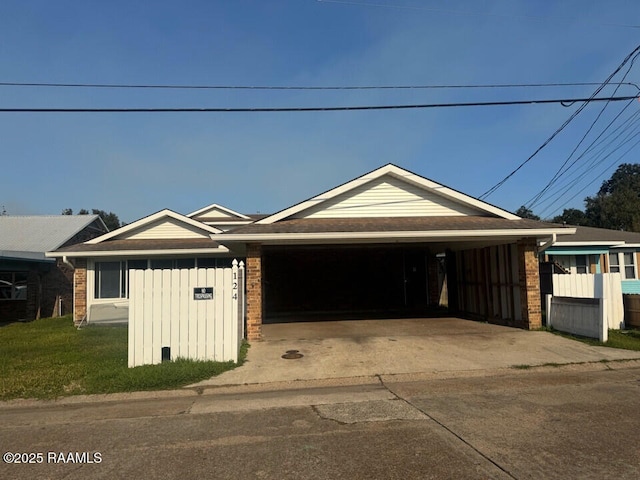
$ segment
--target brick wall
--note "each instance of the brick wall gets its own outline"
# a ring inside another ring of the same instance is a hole
[[[73,310],[74,314],[74,322],[79,323],[86,317],[87,313],[87,260],[85,259],[79,258],[75,260],[74,281],[74,306]]]
[[[519,279],[521,296],[520,294],[523,327],[530,329],[540,328],[542,326],[539,269],[537,243],[535,238],[525,238],[517,242]]]
[[[246,282],[247,294],[246,298],[247,304],[246,318],[247,326],[247,340],[252,341],[261,340],[263,307],[262,288],[262,246],[259,244],[247,244],[246,265]]]

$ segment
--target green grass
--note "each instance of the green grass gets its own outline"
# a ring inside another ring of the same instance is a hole
[[[14,323],[0,327],[0,400],[19,398],[53,398],[72,395],[171,389],[197,382],[234,368],[244,361],[248,345],[243,345],[238,364],[227,362],[180,360],[132,368],[127,368],[127,327],[87,327],[77,330],[69,316],[52,319],[42,319],[27,323]]]
[[[572,335],[555,330],[551,328],[548,331],[561,336],[579,341],[594,346],[603,346],[622,349],[640,351],[640,330],[609,330],[608,335],[608,341],[603,343],[595,339]]]

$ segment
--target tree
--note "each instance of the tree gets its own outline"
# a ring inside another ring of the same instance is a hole
[[[99,215],[109,230],[111,231],[124,226],[124,223],[120,221],[118,217],[115,213],[97,209],[92,209],[91,214]],[[62,210],[61,215],[73,215],[73,209],[67,208]],[[80,215],[86,215],[90,214],[89,210],[84,209],[80,209],[77,214]]]
[[[515,212],[516,215],[522,218],[530,219],[535,220],[540,220],[540,217],[534,214],[532,210],[528,208],[523,205]]]
[[[574,208],[570,208],[568,209],[564,209],[563,213],[553,218],[551,221],[555,223],[565,223],[570,225],[583,226],[589,225],[589,221],[585,213],[581,210]]]
[[[591,225],[603,228],[640,232],[640,164],[621,164],[608,181],[604,181],[600,189],[596,195],[585,199],[586,208],[585,213]]]
[[[118,217],[115,213],[111,212],[107,212],[103,210],[92,209],[92,213],[100,216],[109,230],[111,231],[119,228],[125,224],[121,223]]]

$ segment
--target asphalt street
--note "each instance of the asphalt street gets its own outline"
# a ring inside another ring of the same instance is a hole
[[[157,394],[123,395],[71,399],[54,402],[10,402],[0,405],[0,443],[4,456],[0,466],[0,478],[23,479],[127,478],[390,479],[467,478],[570,479],[601,478],[640,479],[640,367],[633,361],[452,376],[385,376],[345,379],[335,383],[300,382],[285,389],[268,385],[187,390]]]

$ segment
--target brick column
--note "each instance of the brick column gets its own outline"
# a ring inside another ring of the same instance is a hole
[[[262,300],[262,244],[247,244],[246,263],[246,270],[247,308],[246,312],[247,334],[248,341],[257,341],[261,340],[261,333],[263,309]]]
[[[80,258],[75,260],[74,281],[74,293],[73,302],[74,300],[73,315],[74,323],[78,324],[86,317],[87,313],[87,260]]]
[[[526,238],[517,242],[520,295],[522,326],[527,329],[536,329],[542,327],[541,314],[541,301],[537,242],[535,238]]]

